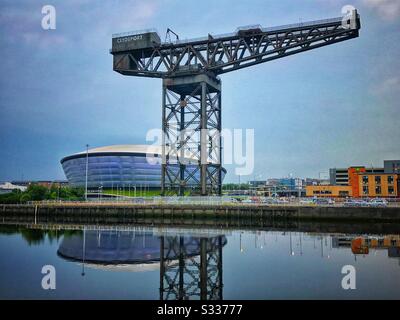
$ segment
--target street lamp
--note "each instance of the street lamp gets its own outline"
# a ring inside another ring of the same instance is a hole
[[[256,191],[257,187],[257,184],[256,179],[259,178],[261,179],[262,175],[263,174],[254,174],[254,190],[253,188],[254,192],[254,196],[258,195],[257,194],[257,189]]]
[[[90,145],[86,144],[86,171],[85,188],[85,201],[87,201],[88,183],[88,150],[89,146]]]
[[[102,199],[103,187],[102,183],[99,187],[99,197],[101,201]]]

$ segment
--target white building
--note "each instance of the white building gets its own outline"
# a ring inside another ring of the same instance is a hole
[[[26,191],[27,187],[25,186],[21,186],[15,185],[9,182],[5,182],[4,184],[0,184],[0,193],[8,193],[13,191],[14,190]]]

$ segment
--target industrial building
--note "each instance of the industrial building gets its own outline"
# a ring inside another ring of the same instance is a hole
[[[269,197],[276,196],[280,196],[287,197],[294,196],[299,197],[305,195],[305,191],[304,187],[307,181],[299,178],[286,177],[288,178],[277,178],[269,179],[265,181],[249,181],[250,189],[248,193],[247,191],[243,194],[249,194]]]
[[[400,174],[400,160],[385,160],[384,163],[384,172],[387,173],[393,173]]]
[[[387,198],[400,197],[400,160],[384,160],[384,168],[367,168],[363,166],[353,166],[346,169],[344,168],[334,168],[330,169],[330,184],[326,185],[306,186],[306,196],[331,197],[383,197]]]
[[[88,189],[108,188],[106,189],[118,188],[139,187],[151,189],[160,189],[161,185],[161,164],[162,150],[160,146],[138,145],[115,145],[95,148],[64,157],[61,162],[65,175],[70,185],[74,187],[85,187],[86,183],[86,171]],[[185,175],[184,179],[189,187],[192,185],[197,185],[200,178],[200,171],[196,174],[192,176]],[[197,165],[198,160],[192,157],[186,156],[187,166]],[[179,176],[179,168],[177,165],[175,174]],[[223,177],[227,171],[223,168]]]

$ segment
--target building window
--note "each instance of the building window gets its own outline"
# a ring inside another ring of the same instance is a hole
[[[341,197],[345,197],[349,196],[349,192],[347,191],[339,191],[339,196]]]
[[[388,183],[389,184],[393,184],[394,182],[394,177],[393,176],[389,176],[387,177]]]
[[[375,193],[377,194],[381,194],[382,193],[381,186],[376,186],[375,189]]]
[[[363,193],[364,195],[368,195],[369,191],[368,186],[363,186]]]
[[[363,184],[368,184],[368,176],[363,176],[362,180],[363,182]]]
[[[381,176],[375,176],[375,184],[381,184]]]
[[[332,193],[332,191],[330,190],[313,190],[313,194],[316,195],[320,194],[323,195],[331,195]]]
[[[389,195],[394,195],[394,187],[392,186],[388,186],[388,191]]]

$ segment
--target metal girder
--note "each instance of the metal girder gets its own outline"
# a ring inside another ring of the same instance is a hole
[[[184,41],[179,40],[169,43],[161,43],[158,35],[154,33],[138,34],[126,37],[113,38],[117,44],[113,49],[113,69],[124,75],[163,78],[162,119],[163,141],[163,158],[161,179],[162,195],[177,194],[182,196],[189,190],[200,195],[221,194],[222,173],[221,160],[221,89],[218,75],[325,46],[358,37],[360,26],[360,17],[354,9],[350,16],[264,29],[258,26],[240,29],[235,33]],[[118,41],[135,41],[141,39],[139,44],[132,43],[128,46],[118,45]]]
[[[160,300],[188,300],[192,299],[211,300],[222,300],[223,296],[222,271],[222,249],[226,242],[226,238],[222,236],[199,238],[189,238],[182,236],[162,236],[160,240]]]
[[[162,177],[161,186],[163,195],[177,194],[183,196],[187,190],[193,194],[209,195],[221,193],[222,176],[221,155],[221,86],[219,80],[205,75],[192,76],[169,79],[163,80],[162,123],[163,136],[162,147]]]
[[[345,28],[342,24],[343,17],[329,20],[301,24],[278,28],[252,30],[215,38],[210,36],[206,39],[157,45],[153,47],[125,52],[114,53],[114,70],[125,75],[162,78],[205,73],[211,73],[217,75],[273,60],[328,45],[358,37],[360,25],[358,14],[357,21],[354,28]]]

